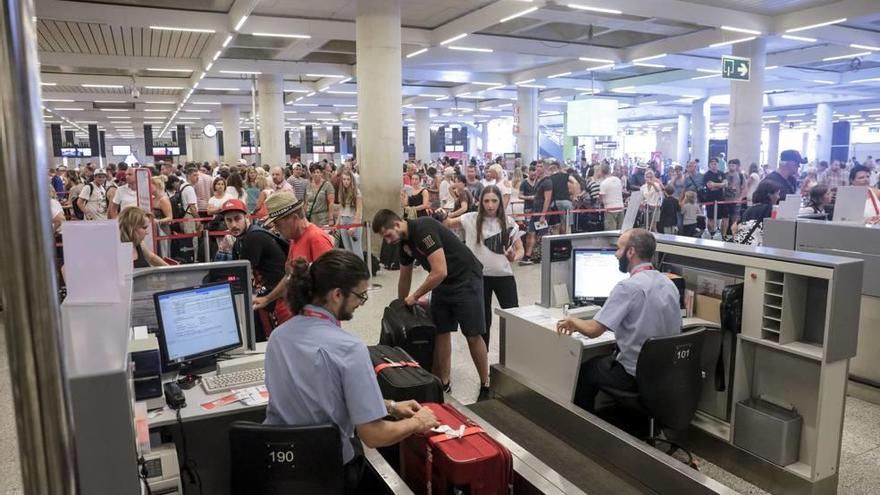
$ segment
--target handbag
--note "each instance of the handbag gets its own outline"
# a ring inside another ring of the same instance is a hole
[[[744,283],[739,283],[726,286],[722,289],[720,308],[720,322],[722,337],[724,332],[730,332],[735,335],[741,332],[742,326],[742,314],[744,291]],[[723,349],[723,337],[719,346],[719,354],[716,361],[715,380],[715,387],[717,391],[726,391],[724,356]]]

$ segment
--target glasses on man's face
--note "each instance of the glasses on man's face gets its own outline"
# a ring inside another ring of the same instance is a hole
[[[359,300],[361,305],[365,304],[368,300],[369,298],[367,290],[364,290],[364,291],[360,293],[352,291],[350,291],[350,293],[356,296]]]

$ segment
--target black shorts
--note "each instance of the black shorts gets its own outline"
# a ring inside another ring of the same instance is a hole
[[[470,288],[460,291],[454,297],[450,297],[436,291],[432,293],[430,307],[431,317],[437,328],[437,334],[450,333],[460,327],[462,334],[469,338],[486,334],[483,298],[482,278],[477,278]]]
[[[724,204],[717,205],[718,210],[717,214],[717,218],[720,219],[726,218],[728,214],[728,205]],[[709,221],[715,218],[714,216],[715,204],[713,203],[706,203],[706,216]]]

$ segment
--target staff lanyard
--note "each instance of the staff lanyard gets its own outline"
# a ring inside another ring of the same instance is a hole
[[[338,326],[338,322],[334,321],[336,320],[320,312],[315,311],[308,309],[304,309],[302,313],[304,317],[316,318],[330,322],[337,326]]]
[[[639,266],[638,266],[634,269],[630,275],[630,277],[632,277],[641,272],[646,271],[654,270],[653,266],[649,264],[644,264]]]

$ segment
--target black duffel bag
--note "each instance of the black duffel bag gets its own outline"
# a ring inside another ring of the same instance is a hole
[[[408,307],[403,300],[399,299],[391,302],[384,312],[381,327],[379,344],[394,347],[401,347],[421,365],[425,370],[431,370],[433,365],[433,355],[436,326],[425,309],[418,305]]]

